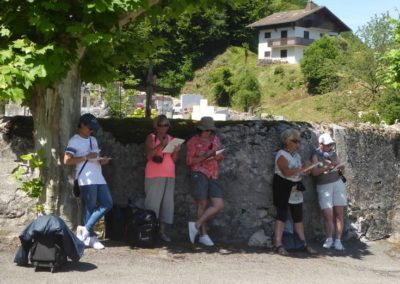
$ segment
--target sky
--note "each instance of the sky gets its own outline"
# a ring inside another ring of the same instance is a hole
[[[398,18],[400,11],[400,0],[313,0],[314,3],[320,6],[325,6],[349,27],[351,28],[353,32],[357,32],[358,28],[366,24],[376,15],[380,15],[389,11],[390,17]]]

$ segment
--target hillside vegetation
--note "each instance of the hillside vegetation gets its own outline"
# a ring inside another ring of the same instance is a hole
[[[277,64],[262,66],[257,66],[257,55],[249,50],[246,63],[245,49],[240,47],[230,47],[223,53],[217,56],[204,67],[196,71],[193,80],[186,83],[182,90],[182,93],[197,93],[202,95],[212,101],[212,92],[213,86],[211,78],[215,71],[220,67],[228,68],[234,73],[244,68],[248,68],[254,73],[257,78],[261,88],[261,102],[259,107],[254,112],[277,116],[283,116],[284,120],[301,121],[328,122],[358,121],[358,112],[366,110],[368,106],[369,99],[360,88],[353,84],[342,84],[336,91],[322,95],[309,95],[299,65]]]

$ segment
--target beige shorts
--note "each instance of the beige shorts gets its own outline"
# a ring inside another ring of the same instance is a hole
[[[317,185],[317,189],[319,202],[321,209],[325,209],[332,208],[335,206],[346,206],[347,204],[347,196],[345,188],[345,185],[340,178],[336,182],[334,182],[322,185]]]
[[[168,224],[173,224],[174,208],[174,196],[175,178],[169,178],[161,177],[159,178],[145,178],[145,193],[146,195],[144,205],[145,209],[154,211],[159,221]]]

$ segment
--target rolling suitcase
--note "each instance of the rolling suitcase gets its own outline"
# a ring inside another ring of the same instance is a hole
[[[30,261],[36,271],[40,268],[50,268],[50,270],[53,274],[58,268],[67,263],[67,256],[62,248],[62,244],[60,238],[56,236],[46,235],[47,236],[40,235],[35,239],[30,252]]]

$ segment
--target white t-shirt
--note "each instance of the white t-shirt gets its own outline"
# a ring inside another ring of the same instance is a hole
[[[295,182],[299,182],[302,178],[300,174],[293,175],[288,177],[283,175],[283,174],[279,168],[277,162],[277,161],[281,155],[282,156],[288,161],[288,168],[291,169],[297,168],[301,166],[302,164],[301,160],[301,156],[297,153],[292,154],[284,150],[279,150],[276,156],[275,161],[275,173],[285,179]],[[303,196],[302,192],[297,190],[294,187],[291,192],[288,204],[298,204],[303,202]]]
[[[88,138],[84,138],[77,134],[75,134],[68,142],[65,152],[70,154],[74,157],[80,157],[88,155],[91,152],[100,152],[96,138],[91,136]],[[107,184],[102,174],[102,169],[100,164],[98,160],[88,160],[84,168],[80,174],[78,180],[80,186],[86,185],[99,184]],[[85,162],[83,161],[76,165],[76,172],[75,179]]]

